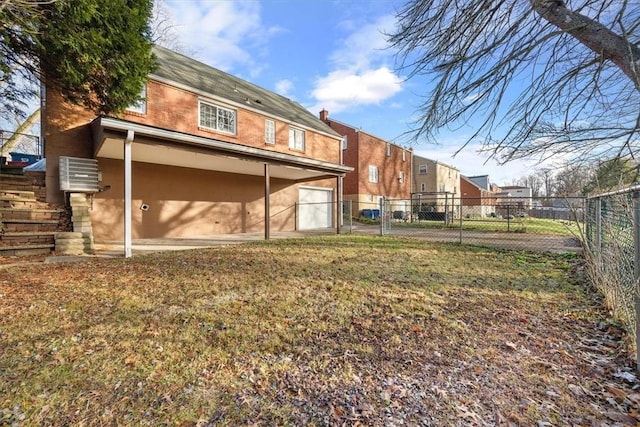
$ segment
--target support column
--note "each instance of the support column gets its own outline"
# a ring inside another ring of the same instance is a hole
[[[264,209],[265,223],[265,240],[270,240],[270,177],[269,164],[265,162],[264,166],[265,184],[265,205]]]
[[[132,145],[134,136],[134,132],[132,130],[128,130],[124,143],[124,254],[125,258],[130,258],[132,255]]]
[[[342,177],[338,175],[337,179],[336,194],[336,233],[339,234],[341,233],[341,225],[343,216],[342,213]]]

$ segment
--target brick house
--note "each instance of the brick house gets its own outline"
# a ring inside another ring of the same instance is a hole
[[[343,164],[353,168],[352,172],[347,173],[344,179],[343,190],[344,201],[352,201],[352,216],[359,216],[363,209],[377,209],[382,198],[391,199],[391,210],[408,212],[411,189],[410,179],[412,156],[412,151],[398,145],[389,142],[349,125],[329,118],[328,110],[321,110],[319,118],[342,137],[342,160]]]
[[[90,215],[95,241],[124,241],[125,255],[130,254],[131,238],[181,237],[227,233],[264,232],[267,239],[271,230],[286,231],[338,227],[340,178],[352,169],[341,164],[341,136],[296,102],[165,48],[153,47],[158,67],[149,77],[143,93],[145,99],[118,116],[96,116],[81,107],[67,103],[56,92],[48,90],[43,98],[42,132],[47,160],[47,201],[55,203],[63,202],[70,195],[60,187],[60,157],[97,159],[100,192],[90,193]]]
[[[485,217],[496,213],[496,194],[492,189],[488,176],[482,176],[472,177],[460,176],[460,183],[462,206],[462,215],[466,217]]]
[[[438,161],[432,160],[424,157],[413,155],[412,185],[413,203],[418,205],[421,211],[445,212],[445,210],[451,212],[450,206],[452,207],[454,216],[458,214],[456,211],[460,194],[460,174],[457,168]]]

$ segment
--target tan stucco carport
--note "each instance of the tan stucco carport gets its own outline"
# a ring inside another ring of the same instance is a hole
[[[343,165],[239,144],[143,125],[120,119],[100,116],[91,123],[94,143],[94,157],[120,160],[124,161],[124,231],[123,242],[125,257],[132,256],[131,212],[133,180],[131,170],[131,162],[140,162],[216,171],[264,177],[264,215],[265,219],[264,238],[269,239],[271,235],[268,217],[270,218],[269,205],[270,183],[272,178],[279,178],[294,182],[304,182],[335,177],[338,202],[341,196],[342,177],[353,168]],[[340,202],[336,204],[336,219],[340,218]],[[339,232],[339,221],[335,221],[336,232]]]

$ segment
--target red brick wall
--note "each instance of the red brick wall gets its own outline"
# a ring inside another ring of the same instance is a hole
[[[360,131],[352,127],[328,119],[327,122],[335,131],[348,137],[347,150],[343,150],[343,164],[354,167],[354,171],[347,174],[344,181],[344,188],[343,192],[345,195],[366,194],[383,195],[390,198],[399,199],[409,199],[411,191],[411,151],[405,150],[405,161],[402,160],[402,147],[391,144],[391,154],[387,157],[387,142],[381,139]],[[369,183],[369,165],[377,166],[379,175],[378,183]],[[400,183],[398,179],[400,170],[405,173],[404,183]]]
[[[42,107],[41,116],[41,134],[44,140],[44,149],[46,161],[46,180],[47,202],[60,205],[64,204],[64,194],[60,191],[59,180],[59,159],[61,155],[74,157],[93,158],[93,147],[91,131],[88,124],[94,119],[95,115],[78,106],[72,105],[64,101],[59,93],[52,91],[46,91],[46,101]]]
[[[360,150],[359,163],[359,167],[362,172],[359,176],[359,183],[360,193],[369,193],[383,195],[386,197],[397,199],[408,199],[410,196],[410,156],[410,152],[406,150],[405,157],[405,161],[401,161],[403,148],[390,144],[390,155],[387,157],[387,142],[367,134],[360,132],[359,136],[360,142],[359,146]],[[377,183],[371,183],[368,179],[368,170],[370,164],[378,167],[379,178]],[[400,184],[399,179],[399,171],[404,171],[404,182]]]
[[[460,179],[460,186],[461,196],[463,200],[463,204],[470,206],[479,206],[483,205],[487,206],[491,206],[496,204],[495,194],[491,192],[481,189],[464,179]]]
[[[203,98],[193,93],[155,81],[148,81],[147,86],[147,114],[125,112],[121,117],[125,120],[239,144],[331,162],[339,164],[340,154],[340,143],[338,139],[305,129],[305,151],[290,150],[289,145],[289,124],[275,119],[276,127],[276,145],[265,144],[264,131],[265,117],[254,112],[244,110],[218,102],[211,102],[237,111],[237,136],[198,128],[198,100]],[[46,104],[43,109],[42,132],[45,143],[45,156],[47,160],[47,201],[59,204],[64,203],[63,195],[59,188],[59,156],[67,156],[89,158],[94,157],[92,136],[89,124],[96,116],[83,108],[66,102],[56,92],[48,91]]]
[[[275,119],[276,135],[276,145],[265,144],[265,116],[248,110],[244,110],[229,104],[200,96],[194,93],[155,81],[148,81],[147,86],[147,113],[143,115],[136,113],[125,112],[124,119],[143,124],[162,128],[175,130],[186,133],[249,146],[332,162],[339,163],[339,150],[340,140],[311,131],[305,129],[305,152],[289,149],[289,124]],[[205,129],[199,127],[198,105],[199,99],[207,102],[237,111],[237,131],[236,135]]]
[[[348,126],[329,120],[326,123],[334,130],[341,135],[347,137],[347,150],[342,150],[343,160],[343,164],[353,167],[353,171],[346,174],[343,183],[343,194],[357,194],[358,190],[360,170],[358,160],[359,147],[358,133],[356,130]]]

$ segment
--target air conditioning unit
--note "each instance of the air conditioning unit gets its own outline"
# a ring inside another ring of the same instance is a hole
[[[98,192],[99,188],[98,183],[99,179],[98,162],[94,159],[69,157],[61,156],[59,165],[60,171],[60,187],[63,191],[92,193],[90,192]]]

